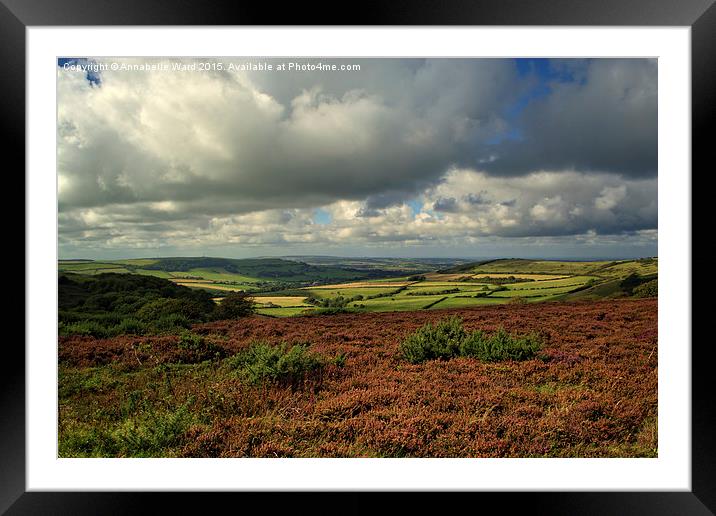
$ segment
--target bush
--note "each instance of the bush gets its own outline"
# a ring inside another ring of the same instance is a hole
[[[413,363],[417,363],[427,360],[440,358],[447,359],[457,355],[460,345],[467,335],[463,327],[461,318],[451,317],[440,321],[435,325],[429,323],[420,328],[401,343],[400,350],[404,358]]]
[[[182,314],[169,314],[163,316],[151,324],[151,327],[154,332],[161,333],[173,333],[180,329],[187,329],[191,327],[191,321]]]
[[[154,412],[149,410],[143,418],[135,418],[126,420],[113,434],[122,455],[138,457],[149,457],[166,456],[166,450],[177,445],[194,420],[193,416],[188,410],[187,405],[182,405],[176,411]]]
[[[310,352],[307,344],[297,344],[290,347],[286,342],[276,346],[272,346],[264,342],[255,342],[246,350],[230,358],[229,363],[230,367],[235,369],[241,379],[250,384],[259,384],[267,382],[296,387],[307,379],[320,377],[327,361],[322,355]]]
[[[250,315],[256,311],[256,305],[246,292],[233,292],[222,299],[220,303],[215,310],[215,314],[218,319],[231,319],[243,317]]]
[[[137,317],[144,321],[151,322],[156,321],[170,315],[181,315],[188,319],[197,321],[201,320],[204,315],[203,307],[197,302],[189,299],[173,298],[160,298],[151,301],[143,305],[137,312]]]
[[[541,347],[541,342],[536,333],[521,337],[514,337],[501,328],[497,332],[489,336],[479,330],[471,333],[462,343],[460,347],[460,355],[476,358],[483,361],[524,360],[534,357]]]
[[[137,335],[141,335],[145,333],[146,329],[146,325],[140,321],[135,318],[124,318],[118,325],[114,326],[111,330],[112,334],[117,335],[132,334]]]
[[[637,287],[633,290],[633,296],[641,298],[658,297],[658,280],[655,279],[642,284]]]
[[[472,357],[485,361],[510,360],[525,360],[533,357],[541,347],[541,339],[535,334],[519,337],[512,336],[502,328],[490,336],[479,330],[469,333],[464,330],[461,319],[453,317],[439,321],[436,325],[428,323],[409,336],[400,344],[399,349],[402,356],[411,363],[417,363],[433,359],[448,359],[458,356]]]
[[[92,320],[88,320],[84,321],[67,323],[60,321],[59,326],[59,335],[84,335],[99,338],[105,338],[108,334],[107,329],[101,324]]]
[[[223,348],[219,347],[208,341],[203,337],[188,331],[184,331],[179,335],[178,347],[180,351],[180,361],[188,363],[195,363],[220,358],[226,355]]]
[[[190,426],[195,422],[195,418],[188,408],[188,403],[180,406],[174,410],[165,410],[157,411],[145,401],[135,415],[122,420],[115,428],[100,428],[83,424],[76,424],[65,427],[60,434],[58,445],[58,453],[60,457],[106,457],[110,456],[127,457],[164,457],[171,456],[173,451],[181,442]]]

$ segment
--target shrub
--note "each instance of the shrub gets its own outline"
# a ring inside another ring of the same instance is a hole
[[[158,333],[172,333],[179,329],[187,329],[191,327],[191,321],[185,316],[181,314],[169,314],[163,316],[157,320],[154,321],[151,325],[152,330]]]
[[[67,425],[60,432],[58,443],[58,456],[63,457],[106,457],[110,456],[127,457],[164,457],[171,456],[173,451],[181,442],[190,426],[195,422],[195,418],[188,408],[188,402],[173,410],[157,410],[145,401],[136,403],[141,407],[134,407],[132,415],[125,416],[114,428],[101,427],[78,423]]]
[[[222,299],[220,303],[215,310],[215,314],[218,319],[233,319],[247,316],[255,312],[256,308],[254,301],[250,298],[246,292],[233,292]]]
[[[202,306],[194,300],[177,298],[161,298],[151,301],[143,305],[137,312],[137,317],[144,321],[150,322],[158,320],[168,316],[177,315],[183,316],[190,320],[202,320],[204,313]]]
[[[130,334],[141,335],[145,333],[146,329],[146,325],[140,321],[135,318],[125,318],[117,325],[112,328],[111,331],[113,335]]]
[[[98,322],[93,320],[87,320],[83,321],[66,324],[60,321],[59,330],[60,335],[84,335],[99,338],[103,338],[108,336],[108,332],[106,327]]]
[[[501,327],[497,332],[489,336],[479,330],[471,333],[462,343],[460,347],[460,355],[476,358],[483,361],[518,360],[525,360],[534,357],[541,347],[541,341],[536,334],[519,337],[512,336]]]
[[[633,290],[633,296],[643,298],[654,297],[658,297],[658,280],[654,279],[640,285]]]
[[[461,318],[451,317],[440,321],[435,325],[428,323],[406,338],[399,346],[399,351],[405,359],[412,363],[417,363],[433,359],[448,359],[458,356],[472,357],[485,361],[510,360],[525,360],[533,357],[541,347],[541,339],[535,334],[519,337],[512,336],[502,328],[490,336],[479,330],[469,333],[464,330]]]
[[[115,441],[115,445],[119,450],[121,455],[139,457],[157,457],[166,456],[168,449],[178,444],[187,430],[194,421],[194,416],[189,412],[187,404],[183,404],[173,411],[156,412],[148,408],[141,417],[130,418],[124,421],[112,435]]]
[[[220,358],[224,356],[225,353],[223,348],[219,347],[208,341],[202,336],[188,331],[184,331],[179,335],[178,347],[181,352],[180,355],[181,362],[193,363]]]
[[[447,359],[457,355],[461,343],[467,335],[463,327],[461,319],[453,316],[440,321],[435,325],[428,323],[420,328],[401,343],[400,350],[404,358],[413,363],[417,363],[427,360],[440,358]]]
[[[286,342],[275,346],[270,345],[264,342],[255,342],[246,350],[234,356],[229,359],[229,366],[236,371],[241,379],[250,384],[259,384],[267,382],[296,387],[307,379],[320,377],[327,361],[323,356],[308,350],[308,344],[297,344],[290,347]]]

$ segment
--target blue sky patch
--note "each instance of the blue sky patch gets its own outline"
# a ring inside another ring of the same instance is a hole
[[[332,218],[329,212],[322,208],[315,209],[313,221],[317,224],[326,225],[332,223]]]

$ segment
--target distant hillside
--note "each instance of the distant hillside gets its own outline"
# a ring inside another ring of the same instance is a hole
[[[655,275],[658,271],[658,258],[645,258],[630,260],[604,261],[567,261],[516,259],[509,258],[475,262],[441,270],[441,274],[470,273],[498,273],[502,274],[514,273],[552,274],[585,275],[616,279],[617,278],[624,278],[633,273],[642,276]]]
[[[318,283],[359,280],[389,277],[403,274],[411,270],[398,267],[353,267],[348,264],[308,264],[301,261],[277,258],[261,258],[239,259],[208,257],[170,257],[160,258],[95,261],[88,260],[80,262],[73,260],[61,260],[58,265],[60,271],[91,275],[111,272],[155,275],[167,278],[191,277],[252,283],[268,282],[293,283]]]
[[[469,261],[465,259],[439,258],[386,258],[364,257],[343,257],[300,255],[298,256],[284,256],[283,259],[302,262],[307,264],[321,266],[330,266],[356,270],[379,269],[384,271],[397,270],[407,273],[416,272],[427,272],[459,265]]]

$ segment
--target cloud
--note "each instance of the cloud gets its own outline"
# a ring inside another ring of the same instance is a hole
[[[424,195],[425,204],[441,212],[441,218],[430,222],[440,226],[442,234],[449,234],[449,228],[458,233],[460,227],[465,235],[513,237],[576,235],[592,231],[599,235],[623,233],[656,228],[658,215],[656,178],[625,179],[615,174],[589,174],[577,172],[535,172],[523,177],[497,177],[470,169],[453,169],[440,184],[427,190]]]
[[[85,73],[58,69],[58,146],[59,228],[61,252],[116,249],[292,248],[304,246],[317,250],[356,247],[442,246],[446,249],[481,245],[493,238],[558,239],[569,236],[586,244],[610,235],[644,241],[657,224],[655,145],[656,63],[646,60],[569,60],[552,64],[558,76],[543,95],[530,94],[539,76],[521,77],[513,60],[398,59],[363,59],[360,72],[340,73],[105,71],[89,80]]]
[[[494,146],[483,146],[484,169],[492,174],[521,175],[538,170],[574,170],[616,173],[629,177],[655,177],[657,173],[657,64],[655,59],[596,59],[587,61],[560,60],[555,67],[561,70],[568,68],[570,80],[554,80],[548,84],[548,93],[532,99],[516,119],[515,126],[519,128],[520,138],[507,139]]]
[[[465,161],[465,145],[482,135],[492,135],[500,123],[498,112],[508,99],[509,84],[514,83],[514,67],[506,60],[480,60],[468,65],[463,61],[419,61],[371,60],[362,65],[368,70],[366,82],[357,71],[339,80],[326,75],[275,73],[255,82],[256,74],[170,72],[102,72],[101,87],[87,81],[83,73],[59,70],[59,173],[63,186],[60,196],[60,210],[123,203],[174,201],[185,211],[226,210],[243,212],[280,207],[294,208],[319,205],[339,199],[358,199],[386,194],[405,197],[436,181],[453,162]],[[281,95],[274,97],[260,86],[281,83]],[[305,81],[306,76],[314,78],[310,89]]]
[[[440,184],[428,188],[419,195],[417,213],[408,203],[398,203],[378,209],[368,208],[367,201],[336,201],[320,208],[326,215],[326,223],[316,223],[314,209],[272,209],[237,215],[172,217],[174,210],[172,205],[142,205],[138,211],[123,207],[91,208],[60,215],[61,244],[72,247],[84,244],[111,247],[176,246],[195,248],[228,245],[251,247],[271,245],[286,248],[309,245],[329,247],[354,246],[396,246],[413,245],[472,246],[477,249],[492,238],[574,237],[587,243],[606,235],[634,235],[655,230],[657,224],[656,179],[624,180],[613,174],[591,175],[574,172],[538,172],[523,178],[491,177],[483,172],[467,169],[452,169]],[[512,198],[510,202],[498,200]]]

